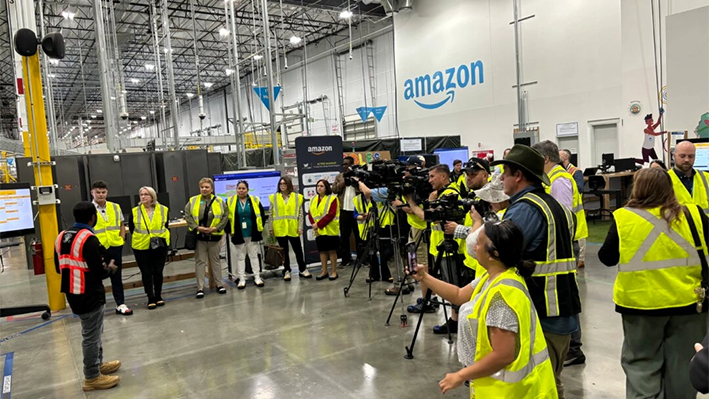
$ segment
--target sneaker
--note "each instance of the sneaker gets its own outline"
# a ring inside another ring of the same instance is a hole
[[[117,371],[121,368],[121,363],[118,359],[113,361],[107,362],[102,363],[99,368],[100,373],[104,375],[108,375],[113,373]]]
[[[447,322],[445,324],[441,325],[437,325],[433,327],[433,330],[434,334],[448,334],[448,333],[450,329],[451,334],[457,333],[458,326],[458,322],[453,320],[449,318]]]
[[[291,273],[290,271],[286,271],[283,277],[284,280],[287,281],[291,281]]]
[[[579,269],[580,269],[585,267],[585,262],[583,261],[579,261],[577,267]]]
[[[115,387],[121,380],[119,376],[110,376],[101,374],[97,377],[92,379],[84,379],[83,391],[89,391],[96,390],[109,389]]]
[[[437,311],[436,310],[430,302],[424,309],[423,301],[414,305],[409,305],[407,309],[409,313],[434,313]]]
[[[237,288],[240,289],[240,290],[245,288],[245,279],[241,278],[238,283]]]
[[[300,276],[306,278],[312,278],[312,274],[306,269],[306,270],[300,273]]]
[[[197,291],[196,295],[196,299],[200,299],[204,298],[204,292],[202,290],[198,290],[200,291]]]
[[[399,294],[399,286],[394,286],[389,288],[385,289],[385,295],[391,296],[395,296]],[[407,295],[411,293],[412,289],[409,285],[405,285],[402,290],[401,295]]]
[[[264,283],[262,279],[260,277],[256,277],[254,280],[254,284],[258,287],[264,287]]]
[[[222,286],[218,286],[220,287],[217,287],[217,292],[220,294],[226,294],[227,292],[226,288]]]
[[[116,314],[120,314],[128,316],[133,314],[133,311],[124,304],[123,304],[116,307]]]
[[[564,367],[583,364],[585,363],[586,358],[582,351],[580,351],[576,354],[571,354],[567,355],[566,359],[564,362]]]

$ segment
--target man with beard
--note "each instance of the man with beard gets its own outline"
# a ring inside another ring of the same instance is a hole
[[[668,172],[671,178],[676,196],[681,205],[695,204],[701,207],[705,212],[709,212],[709,184],[707,183],[709,176],[706,172],[695,170],[693,167],[695,161],[696,151],[695,145],[688,141],[682,141],[676,145],[674,156],[675,167]]]

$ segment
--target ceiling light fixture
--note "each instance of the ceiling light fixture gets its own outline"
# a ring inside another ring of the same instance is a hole
[[[49,76],[48,74],[49,78],[56,78],[56,74],[49,74]]]
[[[151,115],[154,115],[156,113],[154,112],[156,111],[152,110],[150,111],[149,111]]]
[[[225,69],[226,76],[229,76],[233,74],[234,72],[234,70],[230,68],[226,68],[228,69]]]
[[[353,15],[353,13],[349,10],[344,10],[339,14],[339,18],[342,19],[350,19]]]
[[[76,14],[74,12],[68,11],[63,11],[61,14],[63,18],[67,19],[72,20],[74,19]]]
[[[293,45],[297,45],[301,43],[303,39],[295,35],[294,35],[290,37],[290,43]]]
[[[97,109],[97,111],[96,112],[100,114],[103,112],[102,109]]]
[[[153,64],[145,64],[145,66],[146,70],[151,71],[153,71],[155,69],[155,65]]]
[[[210,82],[205,82],[204,85],[204,87],[208,89],[212,87],[213,87],[214,83]]]
[[[93,115],[93,114],[89,116],[93,119],[97,118],[97,115]]]
[[[140,79],[136,78],[131,78],[130,81],[134,84],[138,84],[140,81]]]
[[[225,37],[229,36],[230,32],[229,30],[225,28],[221,28],[219,31],[219,36],[222,38],[227,38]]]
[[[146,120],[147,118],[147,116],[141,116],[141,118],[140,116],[141,120]],[[151,113],[154,113],[154,111],[151,111]]]
[[[194,94],[192,93],[186,93],[186,96],[190,99],[192,99],[194,96]]]
[[[262,55],[258,54],[253,56],[254,60],[260,60],[264,57]]]
[[[50,58],[49,61],[51,65],[55,66],[59,65],[59,59]]]

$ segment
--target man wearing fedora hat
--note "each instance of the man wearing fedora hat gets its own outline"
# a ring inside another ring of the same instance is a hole
[[[505,194],[510,196],[510,206],[504,215],[503,220],[512,220],[522,229],[524,236],[526,258],[535,260],[536,266],[534,274],[525,280],[539,317],[547,344],[548,351],[555,374],[559,398],[564,398],[562,382],[560,378],[565,358],[568,351],[572,333],[578,329],[577,314],[581,312],[581,303],[576,278],[576,265],[573,252],[573,239],[575,232],[575,218],[573,214],[545,191],[542,183],[550,184],[550,180],[544,170],[545,158],[537,151],[527,146],[518,144],[512,147],[505,159],[493,162],[492,166],[500,164],[504,165],[504,172],[502,178]],[[474,212],[474,230],[483,224],[481,216]]]

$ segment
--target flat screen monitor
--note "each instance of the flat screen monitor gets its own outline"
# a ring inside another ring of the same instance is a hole
[[[131,196],[125,195],[126,196],[121,196],[107,197],[106,200],[117,204],[121,207],[121,211],[126,221],[128,220],[128,216],[132,211],[133,206],[131,202]]]
[[[636,163],[635,158],[623,158],[621,159],[617,159],[613,162],[615,162],[615,172],[632,171],[636,170]]]
[[[0,184],[0,238],[6,238],[22,236],[35,233],[31,191],[29,183],[8,183],[4,184]]]
[[[238,182],[242,180],[248,182],[249,188],[249,194],[258,197],[264,209],[270,209],[270,203],[269,196],[277,191],[278,183],[281,177],[281,172],[277,171],[262,171],[260,172],[250,172],[226,174],[214,176],[215,194],[226,201],[230,197],[236,195]]]
[[[709,143],[696,143],[696,153],[694,165],[694,169],[705,171],[709,171]]]
[[[457,159],[462,161],[463,163],[467,162],[470,157],[468,147],[459,147],[461,148],[443,149],[438,149],[434,150],[434,154],[439,155],[439,164],[445,164],[449,166],[449,168],[453,169],[453,162]],[[427,168],[428,167],[434,166],[427,164]]]
[[[615,162],[613,153],[605,153],[603,154],[602,155],[602,165],[606,168],[613,166]]]

